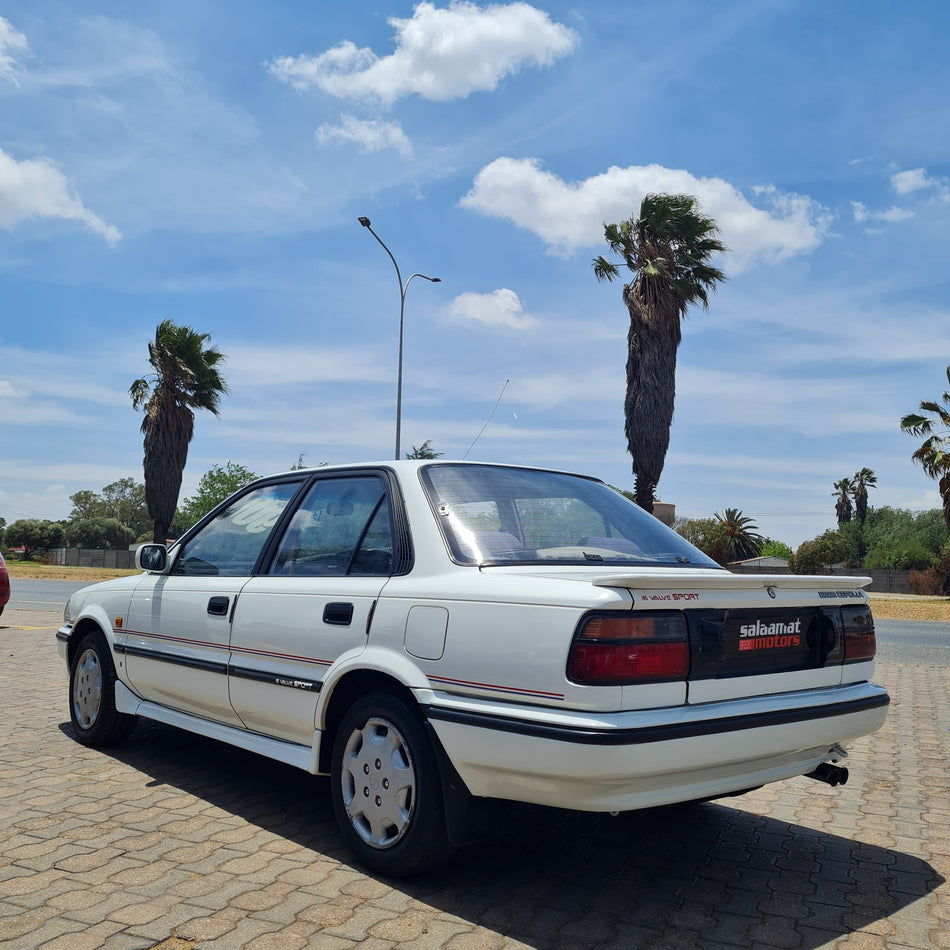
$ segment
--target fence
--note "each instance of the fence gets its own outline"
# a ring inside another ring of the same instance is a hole
[[[71,547],[49,550],[46,555],[49,563],[61,566],[106,568],[115,569],[135,569],[135,552],[127,549],[90,549]]]
[[[866,589],[873,593],[893,593],[906,594],[910,593],[908,581],[910,571],[900,570],[872,570],[836,568],[825,568],[821,574],[840,576],[871,576],[872,582]],[[730,568],[734,573],[751,574],[790,574],[788,567],[759,568],[752,566],[731,566]]]

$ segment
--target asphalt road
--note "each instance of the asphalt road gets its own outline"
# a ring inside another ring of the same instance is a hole
[[[877,636],[877,659],[882,662],[950,667],[950,623],[906,621],[879,619],[875,623]],[[76,582],[52,580],[13,579],[11,583],[11,599],[7,609],[62,611],[70,594],[88,585],[88,582]]]
[[[70,595],[81,588],[88,586],[90,582],[77,582],[54,580],[40,580],[20,578],[11,578],[11,598],[6,609],[17,610],[51,610],[62,611]]]

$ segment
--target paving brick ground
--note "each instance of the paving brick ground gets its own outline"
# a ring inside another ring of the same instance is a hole
[[[850,785],[836,790],[801,778],[739,798],[609,818],[516,806],[506,809],[501,837],[464,850],[441,872],[406,883],[367,876],[350,865],[334,826],[325,780],[165,727],[142,723],[127,745],[110,753],[83,748],[72,739],[66,705],[66,673],[55,650],[56,615],[7,611],[0,624],[0,946],[20,950],[209,950],[321,948],[328,950],[518,950],[549,947],[558,950],[846,948],[950,948],[950,669],[883,664],[876,677],[893,695],[888,722],[879,734],[852,747]]]

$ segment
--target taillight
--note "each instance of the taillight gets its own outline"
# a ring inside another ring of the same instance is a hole
[[[568,658],[567,673],[569,680],[582,685],[620,685],[686,679],[689,668],[689,654],[686,621],[681,613],[647,615],[591,615],[584,620],[575,634]]]
[[[876,652],[876,639],[873,619],[869,606],[843,607],[842,612],[844,639],[844,663],[873,659]]]

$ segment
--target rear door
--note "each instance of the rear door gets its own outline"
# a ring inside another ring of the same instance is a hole
[[[385,475],[370,473],[317,476],[278,542],[268,571],[248,581],[242,590],[235,613],[231,638],[230,701],[247,728],[308,746],[313,740],[317,696],[326,670],[341,654],[365,648],[373,606],[394,568],[394,537],[390,491]]]

